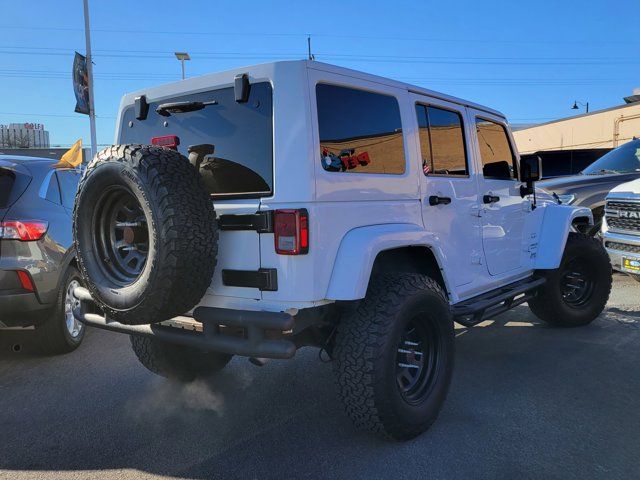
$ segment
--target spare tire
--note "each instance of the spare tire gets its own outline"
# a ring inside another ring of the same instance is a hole
[[[103,150],[90,162],[79,184],[74,211],[73,233],[80,271],[93,298],[109,319],[125,324],[147,324],[163,321],[189,311],[198,303],[210,285],[216,264],[218,231],[214,207],[199,175],[189,161],[178,152],[165,148],[143,145],[116,145]]]

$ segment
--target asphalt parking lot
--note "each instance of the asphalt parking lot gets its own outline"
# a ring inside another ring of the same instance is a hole
[[[522,478],[637,478],[640,471],[640,354],[640,284],[618,275],[607,311],[588,328],[558,329],[539,324],[525,305],[471,330],[458,329],[456,370],[449,398],[435,426],[424,436],[405,444],[390,443],[353,430],[335,394],[330,364],[320,363],[315,350],[300,351],[293,362],[271,362],[260,369],[237,357],[217,379],[180,386],[155,377],[138,364],[125,336],[92,329],[79,350],[67,356],[47,358],[32,351],[28,332],[0,332],[0,478],[14,479],[161,478],[229,479],[236,478]],[[18,354],[11,349],[15,343],[24,346]]]

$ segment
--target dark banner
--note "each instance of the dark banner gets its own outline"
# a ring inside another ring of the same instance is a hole
[[[76,101],[75,112],[85,114],[89,114],[89,90],[86,57],[76,52],[75,55],[72,74],[73,78],[73,85]]]

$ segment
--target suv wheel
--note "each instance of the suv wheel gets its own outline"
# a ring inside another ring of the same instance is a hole
[[[342,319],[338,329],[334,354],[334,366],[338,388],[347,412],[356,426],[396,440],[408,440],[422,433],[434,422],[447,395],[452,374],[454,359],[454,331],[448,303],[440,286],[433,279],[415,274],[393,274],[373,279],[366,296],[355,311]]]
[[[610,294],[612,283],[612,271],[609,258],[600,241],[587,235],[578,233],[570,233],[567,242],[561,263],[558,269],[549,271],[543,271],[547,281],[534,298],[528,302],[531,310],[538,318],[549,324],[566,327],[587,325],[593,321],[604,309]]]
[[[73,314],[73,306],[79,301],[71,294],[75,288],[83,285],[81,277],[76,268],[69,266],[62,280],[53,314],[46,322],[37,328],[37,333],[42,350],[50,354],[57,354],[68,353],[76,349],[82,341],[85,333],[85,329],[84,325],[76,320]]]
[[[231,361],[232,355],[215,352],[202,351],[184,346],[164,342],[154,338],[138,336],[130,336],[132,348],[141,364],[153,373],[171,379],[181,381],[191,381],[198,378],[211,376],[224,368]]]

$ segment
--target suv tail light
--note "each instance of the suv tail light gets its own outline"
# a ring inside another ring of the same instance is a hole
[[[286,255],[299,255],[308,253],[309,247],[309,238],[308,213],[306,209],[288,209],[286,210],[275,210],[274,219],[274,231],[275,247],[276,253]]]
[[[37,220],[27,221],[10,220],[6,221],[0,222],[0,239],[8,239],[24,241],[36,241],[43,237],[48,228],[48,223],[43,221],[35,221]]]

